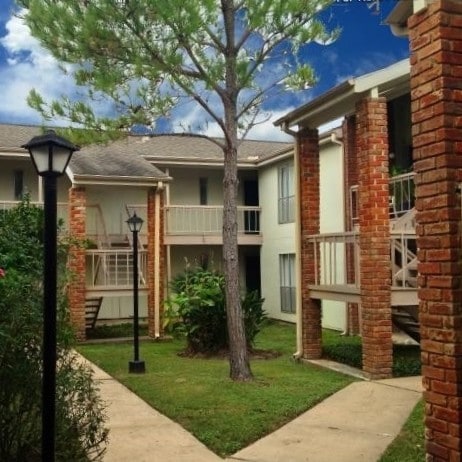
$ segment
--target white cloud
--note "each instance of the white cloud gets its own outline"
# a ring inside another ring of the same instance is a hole
[[[0,101],[0,119],[4,122],[17,122],[40,123],[40,117],[37,112],[28,107],[26,100],[28,93],[34,88],[47,100],[59,97],[63,92],[70,91],[73,87],[72,79],[60,70],[57,62],[39,43],[30,33],[29,29],[19,15],[13,16],[6,22],[6,35],[0,38],[0,46],[4,48],[7,56],[7,60],[0,69],[0,86],[2,90],[2,97]]]

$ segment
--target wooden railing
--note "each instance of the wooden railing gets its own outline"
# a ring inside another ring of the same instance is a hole
[[[172,205],[165,207],[165,226],[166,234],[184,235],[193,234],[221,234],[223,221],[223,206]],[[238,233],[245,234],[260,234],[260,207],[244,206],[238,206],[237,211]]]
[[[87,289],[127,289],[133,287],[133,249],[127,249],[117,250],[111,249],[107,250],[101,249],[86,251],[87,269]],[[147,252],[142,250],[138,252],[139,263],[138,264],[139,288],[146,288],[147,260]]]
[[[316,235],[312,235],[307,238],[314,251],[315,274],[314,285],[352,285],[359,288],[359,234],[356,232],[348,232],[344,233],[333,233]]]
[[[354,286],[359,288],[360,282],[359,240],[360,236],[358,232],[347,232],[313,235],[307,238],[309,244],[313,246],[315,274],[314,281],[314,286]],[[391,232],[390,237],[391,267],[391,276],[392,288],[404,288],[415,289],[417,285],[417,265],[416,234],[409,232]]]
[[[392,279],[392,287],[409,288],[417,288],[417,255],[416,235],[415,233],[395,232],[391,232],[391,257]]]
[[[66,230],[68,229],[68,204],[64,202],[57,202],[57,215],[58,221],[61,221],[63,225],[63,229]],[[8,210],[13,208],[19,205],[22,201],[0,201],[0,210]],[[43,208],[43,202],[37,202],[39,201],[32,202],[31,200],[30,205],[38,207]]]
[[[412,209],[415,204],[415,197],[414,193],[415,189],[414,182],[414,172],[411,172],[390,177],[389,185],[389,211],[391,219],[397,219]],[[359,189],[358,185],[350,186],[350,213],[351,221],[353,226],[357,225],[359,221]]]

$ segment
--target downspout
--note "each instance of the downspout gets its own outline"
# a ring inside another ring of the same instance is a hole
[[[294,162],[295,184],[296,195],[295,198],[295,254],[296,278],[296,348],[296,352],[292,355],[294,360],[299,360],[303,355],[303,342],[302,319],[302,307],[301,284],[302,277],[301,270],[301,225],[300,194],[300,169],[299,154],[298,133],[288,127],[287,123],[285,123],[281,126],[281,130],[295,138]]]
[[[160,193],[164,187],[163,183],[159,180],[155,197],[154,217],[155,221],[154,226],[154,290],[155,296],[154,300],[155,320],[155,331],[154,335],[156,339],[160,337]]]
[[[330,141],[334,144],[341,146],[343,159],[345,155],[344,147],[344,143],[345,142],[341,141],[342,136],[339,137],[336,130],[331,133]],[[348,310],[348,302],[344,302],[346,303],[345,310],[346,308],[346,316],[345,329],[341,335],[349,335],[350,331],[350,318]],[[346,214],[344,209],[343,219],[344,221],[343,230],[346,230]],[[344,177],[342,182],[343,182],[344,187],[343,187],[345,195],[345,169],[343,168]],[[344,268],[345,273],[347,273],[347,267]],[[345,168],[345,160],[343,160],[343,165]],[[345,198],[344,200],[344,207],[345,205]],[[348,264],[348,262],[345,263]]]

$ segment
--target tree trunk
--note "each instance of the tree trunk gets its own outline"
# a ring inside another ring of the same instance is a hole
[[[243,381],[252,379],[252,374],[249,363],[243,315],[240,299],[238,246],[237,235],[237,192],[238,188],[237,169],[237,150],[234,143],[234,147],[230,147],[225,151],[224,176],[223,245],[223,250],[227,320],[229,343],[230,378],[234,380]]]

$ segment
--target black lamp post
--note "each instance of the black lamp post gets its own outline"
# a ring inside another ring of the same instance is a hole
[[[22,147],[29,150],[33,164],[38,174],[44,178],[44,235],[43,310],[43,368],[42,391],[42,462],[55,462],[55,408],[56,386],[56,312],[57,290],[57,177],[63,174],[69,162],[73,152],[80,149],[67,140],[57,135],[52,129],[42,135],[34,137]]]
[[[145,362],[139,359],[139,327],[138,304],[138,233],[140,232],[143,222],[141,218],[136,215],[136,211],[127,221],[129,228],[133,235],[133,296],[134,318],[134,360],[129,362],[129,373],[145,373]]]

